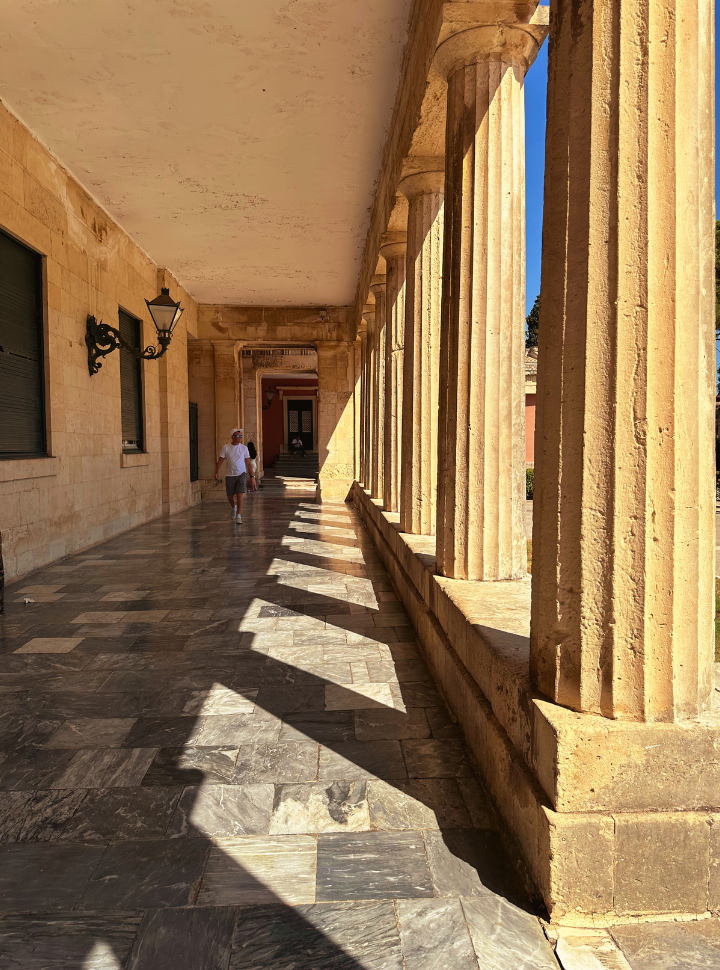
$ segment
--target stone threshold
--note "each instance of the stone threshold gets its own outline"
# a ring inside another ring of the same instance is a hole
[[[530,579],[492,583],[464,582],[435,575],[434,537],[400,533],[398,513],[384,513],[381,503],[355,482],[351,495],[415,628],[425,657],[507,824],[555,923],[604,925],[638,919],[695,918],[720,911],[720,711],[717,706],[699,721],[674,724],[652,724],[612,720],[562,709],[532,690],[529,675]]]

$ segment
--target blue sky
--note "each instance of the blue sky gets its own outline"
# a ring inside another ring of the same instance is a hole
[[[545,41],[534,64],[526,76],[525,86],[526,138],[526,286],[526,304],[528,313],[540,288],[541,241],[546,111],[547,63],[548,45]],[[715,183],[717,187],[720,161],[716,151]],[[718,101],[718,72],[716,55],[715,95]],[[715,0],[716,19],[717,21],[719,0]]]
[[[547,72],[547,55],[548,45],[545,41],[535,62],[526,76],[525,86],[526,176],[526,312],[529,312],[540,289],[540,273],[545,139]]]

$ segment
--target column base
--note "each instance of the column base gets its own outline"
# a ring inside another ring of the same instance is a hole
[[[352,497],[414,626],[426,660],[448,704],[460,723],[467,743],[511,835],[515,839],[553,922],[581,925],[602,925],[653,918],[693,918],[720,911],[720,709],[695,722],[660,724],[613,721],[594,715],[581,715],[555,705],[532,690],[529,678],[530,579],[497,583],[478,583],[450,580],[435,575],[434,538],[400,533],[397,514],[388,514],[356,482]]]
[[[321,475],[318,481],[316,491],[316,502],[337,502],[352,501],[353,478],[340,478],[324,477]]]

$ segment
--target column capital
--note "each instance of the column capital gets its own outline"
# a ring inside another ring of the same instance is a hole
[[[387,231],[381,236],[380,255],[387,260],[396,257],[405,255],[407,248],[407,233],[402,231]]]
[[[444,194],[445,166],[444,156],[431,156],[415,159],[411,158],[407,159],[403,166],[404,175],[398,185],[398,191],[409,200],[422,195],[439,194]]]
[[[447,79],[465,66],[489,60],[499,60],[517,67],[527,73],[550,29],[545,7],[538,7],[533,19],[538,23],[499,23],[475,26],[451,35],[436,50],[434,64],[439,73]]]
[[[386,282],[386,274],[376,274],[371,277],[370,284],[370,290],[376,297],[379,292],[384,294]]]

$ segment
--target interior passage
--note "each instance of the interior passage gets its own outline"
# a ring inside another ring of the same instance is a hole
[[[454,724],[422,660],[411,626],[355,510],[344,504],[318,506],[302,494],[248,494],[241,525],[231,522],[227,505],[214,501],[148,524],[24,578],[6,589],[6,615],[1,619],[0,721],[0,967],[123,968],[245,970],[316,968],[351,970],[558,970],[516,860],[507,853],[495,817]]]

